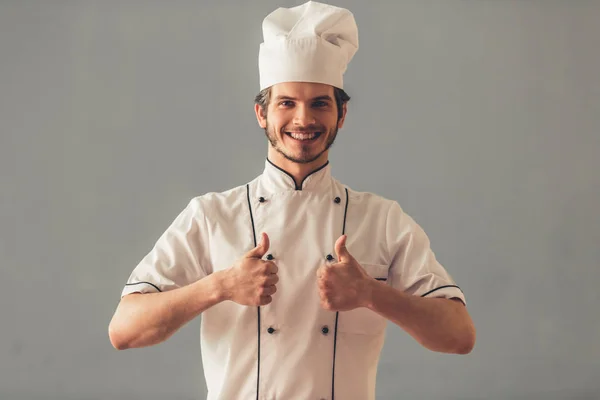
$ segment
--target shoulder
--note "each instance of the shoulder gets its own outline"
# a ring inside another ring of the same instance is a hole
[[[397,221],[402,218],[403,213],[402,209],[397,201],[373,192],[355,190],[346,185],[340,185],[348,194],[348,202],[347,217],[351,220],[360,221],[361,227],[368,226],[375,226],[379,229],[386,229],[385,227],[389,225],[390,221]]]
[[[248,183],[234,187],[225,191],[217,192],[207,192],[192,198],[189,202],[187,208],[196,213],[201,213],[206,215],[210,215],[216,213],[227,213],[240,211],[240,208],[247,208],[248,204],[248,187],[252,185],[257,178],[256,179]]]
[[[365,191],[359,191],[337,182],[340,185],[346,189],[348,194],[348,200],[349,206],[354,206],[363,207],[371,209],[375,209],[380,211],[387,212],[394,207],[400,207],[399,203],[395,200],[383,196],[376,193]]]

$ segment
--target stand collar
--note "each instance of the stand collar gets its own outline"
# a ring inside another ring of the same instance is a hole
[[[297,187],[294,179],[291,174],[274,164],[267,158],[265,162],[265,167],[261,178],[261,182],[264,188],[272,192],[291,190],[300,190],[319,191],[330,187],[331,183],[331,171],[329,161],[308,174],[301,183]]]

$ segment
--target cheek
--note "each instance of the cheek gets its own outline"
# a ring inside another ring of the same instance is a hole
[[[274,130],[278,132],[280,131],[282,127],[285,127],[287,123],[289,125],[290,122],[286,119],[280,115],[271,114],[273,115],[269,115],[268,121],[268,125]]]
[[[267,122],[267,127],[269,131],[275,133],[279,132],[279,126],[275,120],[274,122],[272,118],[269,118]]]
[[[329,114],[323,116],[321,120],[323,125],[327,126],[329,129],[333,129],[337,127],[338,124],[337,113],[327,113]]]

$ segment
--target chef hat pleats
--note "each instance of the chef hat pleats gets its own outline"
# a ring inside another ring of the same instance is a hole
[[[354,17],[349,10],[312,1],[292,8],[279,8],[268,15],[264,20],[262,25],[264,42],[260,44],[259,57],[260,90],[282,82],[312,82],[328,84],[343,89],[343,76],[348,64],[358,49],[358,31]]]

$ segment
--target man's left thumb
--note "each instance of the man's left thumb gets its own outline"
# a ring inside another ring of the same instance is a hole
[[[348,251],[346,247],[346,241],[347,235],[343,234],[340,238],[338,238],[335,244],[335,249],[337,257],[339,262],[346,262],[350,261],[352,257]]]

